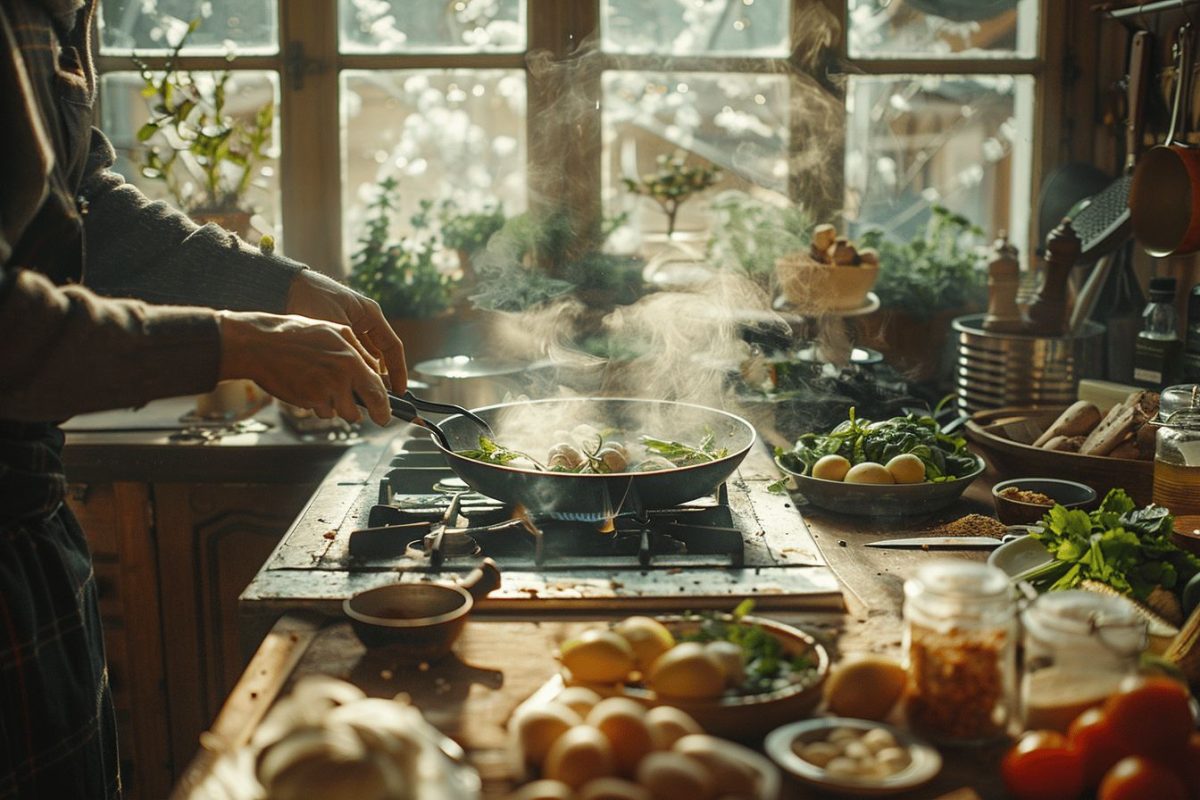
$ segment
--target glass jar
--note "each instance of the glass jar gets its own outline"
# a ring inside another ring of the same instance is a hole
[[[1200,515],[1200,384],[1172,386],[1161,393],[1155,451],[1153,497],[1154,503],[1167,507],[1175,516]]]
[[[1139,655],[1147,644],[1147,627],[1131,603],[1123,598],[1076,590],[1041,594],[1021,615],[1024,639],[1021,691],[1022,721],[1026,729],[1052,729],[1065,732],[1072,721],[1082,712],[1101,703],[1114,692],[1124,678],[1137,672]]]
[[[1015,711],[1015,605],[1006,573],[984,564],[957,560],[938,560],[922,565],[905,584],[904,617],[905,621],[904,646],[907,658],[908,682],[905,711],[912,729],[940,743],[983,744],[1004,736]]]

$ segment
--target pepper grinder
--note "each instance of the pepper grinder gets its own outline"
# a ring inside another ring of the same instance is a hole
[[[1017,248],[1007,240],[1006,232],[1002,231],[993,248],[993,255],[988,264],[988,284],[989,298],[988,311],[982,323],[984,330],[999,333],[1019,333],[1025,329],[1026,322],[1017,303],[1020,274]]]
[[[1081,251],[1081,243],[1072,226],[1070,218],[1066,218],[1047,236],[1042,285],[1027,309],[1029,321],[1026,331],[1032,335],[1058,337],[1066,334],[1067,310],[1067,282],[1071,271]]]

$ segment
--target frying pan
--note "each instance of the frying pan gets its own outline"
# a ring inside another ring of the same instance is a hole
[[[727,455],[713,461],[670,469],[636,473],[586,474],[540,471],[484,462],[462,456],[455,451],[479,448],[480,426],[462,416],[453,416],[438,423],[449,444],[449,448],[434,440],[454,472],[473,489],[497,500],[522,506],[536,514],[581,521],[597,521],[623,515],[637,515],[647,509],[669,508],[712,493],[739,465],[756,439],[755,430],[746,420],[726,412],[697,405],[657,400],[573,398],[504,403],[473,410],[497,432],[495,441],[508,447],[525,450],[536,458],[555,441],[553,431],[583,422],[600,429],[615,428],[626,443],[632,446],[640,434],[697,445],[709,431],[715,436],[714,447],[727,449]],[[530,438],[541,438],[541,444],[531,445]]]

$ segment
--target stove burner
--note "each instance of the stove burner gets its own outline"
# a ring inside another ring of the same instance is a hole
[[[446,494],[454,494],[471,491],[470,487],[460,478],[456,477],[442,478],[434,484],[432,488],[433,491]]]
[[[441,542],[441,552],[444,557],[451,558],[472,557],[482,554],[482,549],[477,541],[470,535],[458,532],[444,532]],[[405,556],[412,559],[424,559],[429,557],[430,546],[429,537],[413,540],[406,545]]]

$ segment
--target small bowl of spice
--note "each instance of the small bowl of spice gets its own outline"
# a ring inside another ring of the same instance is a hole
[[[1097,492],[1087,485],[1073,481],[1049,478],[1017,478],[999,482],[993,486],[992,493],[995,510],[1000,521],[1007,525],[1031,525],[1039,522],[1047,511],[1056,504],[1069,508],[1090,508],[1097,500]]]

